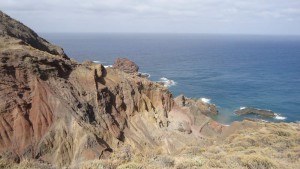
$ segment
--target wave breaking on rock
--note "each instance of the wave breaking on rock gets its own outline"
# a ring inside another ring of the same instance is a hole
[[[165,77],[164,77],[160,78],[160,80],[158,82],[163,84],[165,87],[169,87],[174,86],[177,84],[176,82]]]

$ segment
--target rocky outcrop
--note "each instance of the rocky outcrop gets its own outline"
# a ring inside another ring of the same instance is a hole
[[[171,112],[169,114],[169,118],[171,122],[170,124],[170,128],[177,130],[182,132],[189,133],[199,138],[205,138],[217,136],[222,132],[225,126],[221,125],[209,117],[218,115],[218,111],[215,105],[206,103],[199,99],[195,100],[195,99],[188,98],[182,95],[180,95],[174,99],[175,105]]]
[[[139,69],[138,65],[132,61],[128,60],[130,59],[124,58],[117,58],[114,63],[113,66],[114,68],[118,69],[127,73],[137,73]]]
[[[275,117],[276,113],[274,113],[274,112],[270,110],[266,110],[253,108],[245,108],[241,109],[237,110],[236,109],[235,114],[239,115],[243,115],[252,114],[261,116],[266,117]]]
[[[216,105],[208,103],[205,102],[200,99],[194,99],[188,98],[183,95],[179,95],[181,96],[178,96],[174,99],[177,104],[181,106],[188,107],[192,110],[191,111],[195,113],[198,112],[207,116],[213,116],[218,115],[218,111],[216,107]]]
[[[66,58],[67,58],[62,48],[59,47],[51,44],[44,39],[40,37],[32,30],[20,22],[13,19],[12,18],[1,11],[0,12],[0,36],[5,37],[3,36],[8,36],[12,38],[12,37],[22,41],[23,42],[28,44],[37,49],[48,52],[55,55],[60,55]]]

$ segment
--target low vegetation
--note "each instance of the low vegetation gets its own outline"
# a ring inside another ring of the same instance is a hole
[[[209,146],[199,147],[187,147],[179,153],[172,155],[165,155],[159,150],[154,149],[151,151],[147,151],[142,154],[134,154],[129,147],[125,147],[118,152],[112,155],[110,159],[102,160],[97,160],[87,161],[68,168],[89,169],[153,169],[157,168],[176,169],[196,169],[201,168],[206,169],[210,168],[241,169],[300,169],[300,128],[299,124],[273,123],[259,123],[260,127],[256,130],[251,128],[240,130],[232,134],[225,139],[221,139],[213,143]],[[47,168],[51,169],[51,166],[36,161],[24,159],[18,164],[0,158],[0,168],[12,168],[21,169],[30,168],[34,169],[41,168]]]
[[[1,158],[0,161],[0,169],[54,169],[54,167],[44,163],[39,162],[35,160],[29,159],[22,159],[20,163],[16,163],[10,160],[5,159]]]

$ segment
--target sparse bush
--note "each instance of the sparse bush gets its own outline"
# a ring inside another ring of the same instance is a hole
[[[17,163],[11,160],[4,159],[0,159],[0,169],[6,169],[10,168],[15,169],[47,169],[52,169],[53,167],[49,165],[42,163],[39,162],[35,160],[31,159],[24,159],[19,163]]]
[[[238,146],[230,148],[229,147],[227,151],[233,153],[234,152],[243,151],[247,148],[239,146]]]
[[[85,162],[84,165],[81,166],[80,169],[104,169],[104,165],[102,163],[90,162],[91,163]]]
[[[123,160],[124,159],[126,161],[130,161],[132,157],[131,147],[128,145],[126,146],[122,149]]]
[[[142,169],[142,166],[136,163],[132,162],[126,164],[124,164],[117,167],[117,169]]]
[[[219,146],[212,146],[209,151],[210,153],[217,154],[223,151]]]
[[[295,162],[299,161],[300,157],[300,153],[298,152],[299,153],[295,152],[289,152],[288,154],[287,152],[287,157],[290,161],[291,162]]]
[[[12,164],[13,163],[5,159],[2,159],[1,157],[0,162],[0,169],[2,169],[11,168]]]
[[[196,156],[196,155],[200,155],[206,151],[205,147],[194,146],[190,146],[185,148],[181,151],[181,154],[191,155]]]
[[[33,160],[25,159],[24,160],[23,159],[19,165],[17,165],[16,169],[30,169],[28,168],[33,169],[38,169],[41,167],[37,166],[39,164],[35,164],[35,162]]]
[[[155,158],[151,160],[151,164],[152,163],[161,167],[173,167],[175,162],[174,163],[174,159],[168,156],[159,156],[155,157]]]
[[[207,164],[209,168],[223,168],[224,164],[221,164],[220,160],[209,160]]]
[[[112,161],[102,160],[89,160],[91,161],[86,161],[80,164],[80,165],[79,169],[115,169],[117,165],[118,164],[113,163]]]
[[[232,145],[234,146],[232,147],[242,147],[246,148],[248,147],[255,146],[256,144],[256,140],[255,142],[254,138],[252,138],[249,136],[238,136],[240,137],[236,137],[233,141]]]
[[[188,159],[184,160],[178,164],[177,164],[175,168],[178,169],[184,169],[197,168],[201,167],[203,165],[202,161],[198,158],[194,158],[192,159]]]
[[[132,149],[131,151],[131,147],[130,145],[126,145],[122,147],[116,151],[113,152],[115,153],[112,153],[110,157],[113,159],[116,159],[122,161],[123,163],[128,162],[133,158]]]
[[[250,155],[242,156],[241,159],[242,165],[248,168],[249,169],[273,169],[277,168],[276,164],[270,159],[266,157],[260,156],[262,155]]]
[[[287,137],[291,136],[291,133],[290,132],[278,129],[277,130],[273,130],[272,133],[282,137]]]

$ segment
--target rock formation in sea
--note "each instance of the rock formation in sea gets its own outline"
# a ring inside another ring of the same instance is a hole
[[[128,60],[130,59],[124,58],[117,58],[114,63],[113,66],[114,68],[118,69],[127,73],[138,73],[139,68],[137,64],[132,61]]]
[[[276,113],[274,113],[274,112],[270,110],[266,110],[254,108],[244,108],[242,109],[237,110],[234,112],[238,115],[243,115],[252,114],[261,116],[266,117],[275,117]]]
[[[261,123],[248,121],[236,122],[228,127],[217,122],[210,117],[218,114],[216,106],[181,96],[174,99],[171,92],[162,85],[137,75],[138,67],[135,63],[126,59],[117,59],[114,66],[110,68],[88,61],[81,63],[72,60],[65,54],[61,48],[51,44],[39,36],[32,30],[0,11],[0,141],[0,166],[6,168],[15,168],[19,166],[30,168],[117,168],[189,168],[229,166],[234,165],[249,168],[253,165],[271,167],[280,167],[285,164],[285,160],[291,160],[287,166],[295,167],[299,165],[299,161],[295,160],[299,155],[300,134],[298,124],[273,124]],[[268,158],[256,159],[255,152],[248,151],[247,147],[256,146],[266,147],[275,142],[273,153],[282,152],[281,160],[274,162]],[[261,135],[272,133],[277,141],[257,141]],[[236,153],[232,156],[224,158],[228,152]],[[242,137],[253,130],[253,136]],[[288,140],[288,150],[281,149],[286,146]],[[241,153],[246,153],[250,156],[242,156]],[[220,162],[213,159],[219,159],[224,161]]]

